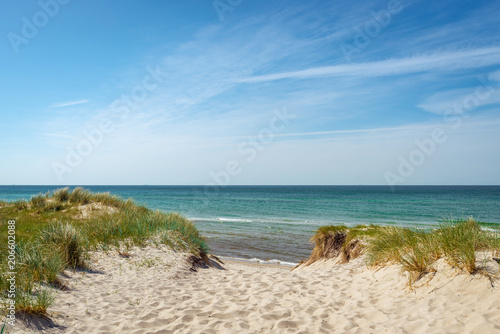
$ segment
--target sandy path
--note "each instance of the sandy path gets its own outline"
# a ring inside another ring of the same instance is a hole
[[[72,290],[58,293],[57,301],[49,310],[52,316],[53,327],[43,329],[47,333],[441,333],[500,333],[500,293],[486,279],[462,275],[454,278],[444,270],[427,285],[414,292],[404,288],[406,282],[395,267],[391,267],[376,271],[368,270],[360,258],[344,266],[314,265],[305,269],[291,272],[289,267],[261,265],[233,262],[226,262],[227,270],[201,269],[197,272],[191,272],[183,257],[164,248],[147,248],[131,250],[132,258],[123,258],[116,254],[98,254],[95,267],[102,273],[70,273],[67,279]]]

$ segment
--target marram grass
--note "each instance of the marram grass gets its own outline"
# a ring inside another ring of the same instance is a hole
[[[476,251],[491,251],[496,252],[500,251],[500,239],[498,231],[484,230],[479,223],[471,219],[455,220],[451,219],[443,222],[434,230],[388,226],[360,225],[351,228],[342,225],[338,226],[325,226],[320,228],[311,240],[315,245],[311,258],[306,263],[314,262],[325,253],[325,242],[329,237],[339,233],[345,234],[342,246],[344,250],[351,240],[360,239],[365,242],[364,251],[368,265],[373,266],[380,266],[390,264],[400,265],[403,272],[408,272],[411,282],[417,280],[427,273],[435,271],[434,264],[438,259],[443,258],[452,265],[471,274],[476,273],[478,269],[476,262]]]
[[[55,249],[57,253],[61,256],[66,266],[76,268],[84,268],[85,266],[83,259],[82,237],[80,232],[72,225],[68,223],[59,223],[61,222],[51,224],[41,231],[38,242],[42,247],[40,248]]]
[[[7,271],[7,220],[16,219],[16,240],[17,280],[16,311],[34,314],[44,314],[53,301],[49,286],[60,287],[59,275],[65,268],[86,269],[89,264],[87,260],[88,251],[107,249],[124,245],[128,247],[145,244],[151,240],[168,245],[176,250],[192,252],[197,255],[204,255],[208,251],[206,243],[196,228],[190,221],[178,214],[154,211],[138,205],[131,200],[125,200],[107,193],[93,193],[81,188],[76,188],[71,191],[67,187],[48,193],[34,196],[28,201],[22,200],[10,203],[1,202],[0,207],[0,289],[5,292],[8,288]],[[0,313],[5,314],[6,295],[2,292],[0,299],[2,306]]]

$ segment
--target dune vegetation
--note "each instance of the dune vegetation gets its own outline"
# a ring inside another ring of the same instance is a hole
[[[325,226],[318,229],[316,233],[310,240],[315,246],[309,259],[300,263],[307,266],[321,259],[339,258],[341,264],[364,254],[368,266],[381,266],[395,264],[401,266],[402,271],[408,274],[411,283],[436,270],[434,266],[437,260],[444,258],[450,265],[470,274],[480,273],[480,269],[477,264],[476,253],[482,251],[490,251],[497,256],[500,249],[500,239],[498,231],[488,224],[488,229],[483,228],[481,224],[471,218],[469,219],[444,221],[434,229],[407,228],[391,226],[360,225],[353,227],[341,226]]]
[[[49,193],[34,196],[28,201],[22,200],[8,203],[0,201],[0,282],[2,309],[6,309],[6,295],[9,285],[6,273],[13,271],[8,268],[7,221],[15,220],[15,233],[16,283],[15,306],[17,311],[34,314],[44,314],[53,301],[53,294],[51,288],[65,288],[59,276],[65,269],[88,270],[91,266],[88,255],[90,251],[115,249],[125,253],[127,248],[144,245],[148,243],[164,244],[175,250],[192,253],[197,256],[205,256],[208,249],[205,241],[192,223],[178,214],[153,211],[130,200],[125,200],[107,193],[92,193],[81,188],[76,188],[71,191],[66,187]]]

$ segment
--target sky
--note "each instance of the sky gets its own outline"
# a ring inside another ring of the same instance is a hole
[[[258,0],[120,1],[39,0],[0,2],[0,184],[57,185],[340,185],[500,185],[500,5],[498,1],[405,0],[373,1],[270,1]]]

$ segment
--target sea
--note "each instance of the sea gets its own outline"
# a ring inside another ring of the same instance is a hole
[[[434,228],[444,221],[472,217],[477,221],[492,224],[500,224],[500,186],[400,186],[392,188],[385,186],[237,186],[215,187],[193,186],[146,186],[82,186],[92,192],[107,192],[146,206],[151,209],[179,213],[190,219],[207,239],[210,252],[221,257],[265,263],[275,263],[293,265],[308,257],[312,249],[311,238],[320,226],[343,224],[349,226],[364,224],[404,226],[426,228]],[[0,186],[0,200],[11,201],[22,199],[28,200],[34,195],[57,189],[62,186]]]

